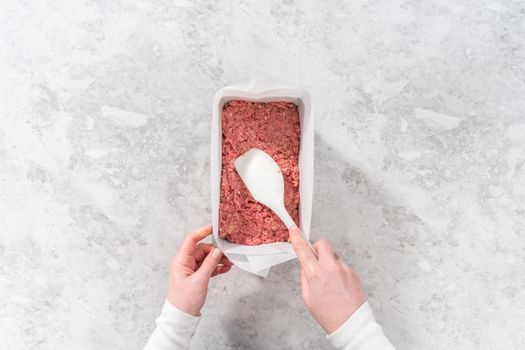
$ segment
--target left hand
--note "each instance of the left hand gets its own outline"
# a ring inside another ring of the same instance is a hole
[[[208,225],[191,233],[187,236],[179,249],[178,254],[173,258],[169,275],[169,283],[167,301],[180,310],[194,316],[200,316],[200,311],[204,304],[206,299],[208,288],[208,283],[211,277],[225,273],[230,270],[232,263],[222,253],[219,248],[215,248],[209,243],[197,243],[212,233],[212,226]]]

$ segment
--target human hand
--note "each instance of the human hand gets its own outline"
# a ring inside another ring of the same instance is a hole
[[[333,251],[328,241],[323,239],[316,242],[312,249],[302,237],[298,228],[295,226],[290,229],[290,239],[301,266],[301,281],[302,297],[307,308],[319,324],[329,334],[333,333],[338,328],[367,300],[357,273],[345,264]]]
[[[218,248],[214,248],[211,244],[203,243],[197,243],[212,233],[212,226],[208,225],[189,234],[182,243],[176,256],[172,259],[169,277],[169,283],[167,301],[180,310],[194,316],[200,316],[200,311],[204,304],[206,299],[209,279],[214,276],[225,273],[230,270],[232,263],[222,253]]]

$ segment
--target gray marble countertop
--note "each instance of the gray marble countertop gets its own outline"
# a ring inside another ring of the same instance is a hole
[[[217,88],[269,73],[307,89],[312,95],[316,117],[315,185],[312,239],[327,237],[360,274],[375,313],[392,342],[400,349],[525,349],[525,2],[515,1],[293,1],[67,1],[5,1],[0,4],[0,343],[1,349],[140,349],[147,340],[163,302],[170,258],[187,231],[210,221],[209,144],[212,97]],[[236,269],[213,282],[192,349],[329,349],[325,336],[302,305],[296,261],[275,267],[266,281]]]

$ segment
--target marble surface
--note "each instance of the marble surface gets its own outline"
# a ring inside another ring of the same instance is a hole
[[[0,307],[0,349],[140,349],[147,340],[162,305],[169,260],[187,231],[210,221],[209,150],[211,99],[219,87],[266,74],[280,77],[310,90],[316,113],[316,161],[312,238],[327,237],[360,274],[379,322],[398,349],[524,349],[525,340],[525,3],[520,1],[298,1],[4,1],[0,3]],[[299,297],[298,265],[294,262],[276,267],[266,281],[235,269],[212,283],[204,315],[193,342],[192,349],[329,349],[323,333],[306,312]]]

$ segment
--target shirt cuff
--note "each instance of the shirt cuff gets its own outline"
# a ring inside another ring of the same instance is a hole
[[[170,343],[178,346],[174,348],[188,348],[192,337],[201,318],[186,313],[175,307],[166,300],[161,313],[156,322],[157,326],[169,340]]]
[[[332,344],[336,348],[343,348],[347,344],[349,344],[352,340],[360,331],[364,327],[371,321],[375,321],[372,311],[367,301],[362,305],[337,329],[326,337]]]
[[[186,313],[171,304],[166,300],[163,307],[160,317],[166,322],[172,325],[183,326],[181,327],[195,329],[200,320],[200,317],[194,316]]]

